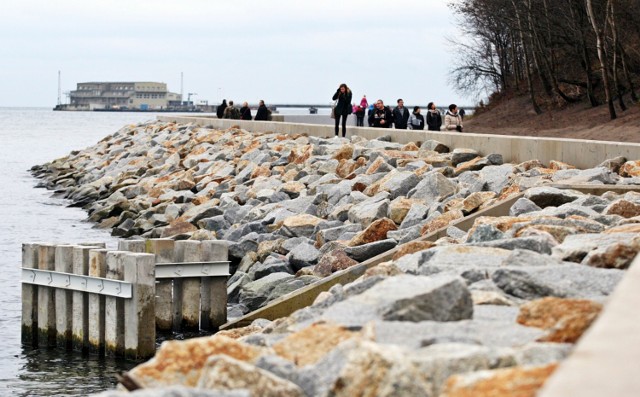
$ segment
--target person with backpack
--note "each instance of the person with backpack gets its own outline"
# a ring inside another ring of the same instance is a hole
[[[364,125],[365,112],[365,108],[359,105],[355,108],[357,108],[355,112],[356,118],[356,126],[360,126],[363,127]]]
[[[424,130],[424,118],[421,114],[421,110],[419,106],[415,106],[413,111],[410,117],[409,118],[408,126],[410,129],[417,130]]]
[[[224,111],[223,118],[228,119],[240,119],[240,111],[234,106],[234,102],[230,99],[229,104],[227,107]]]

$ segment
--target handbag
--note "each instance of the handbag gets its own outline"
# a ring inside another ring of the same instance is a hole
[[[337,101],[336,101],[332,103],[331,108],[331,113],[330,117],[333,119],[337,118],[336,117],[335,113],[335,109],[337,104]]]

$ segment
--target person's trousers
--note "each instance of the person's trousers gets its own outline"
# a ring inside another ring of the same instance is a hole
[[[364,126],[364,117],[357,117],[356,127],[357,126]]]
[[[345,137],[346,135],[346,122],[348,115],[340,115],[336,114],[335,123],[335,135],[339,137],[339,127],[340,119],[342,119],[342,136]]]

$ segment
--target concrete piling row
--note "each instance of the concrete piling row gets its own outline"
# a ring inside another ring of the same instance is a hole
[[[226,284],[228,265],[224,262],[222,273],[219,267],[216,275],[194,272],[194,266],[209,269],[207,262],[226,261],[228,256],[226,243],[218,241],[175,241],[166,239],[120,241],[118,252],[104,249],[104,244],[58,245],[43,243],[23,244],[22,269],[22,343],[34,347],[56,347],[90,353],[139,360],[151,357],[155,352],[156,332],[214,330],[226,322]],[[156,264],[167,264],[174,267],[175,279],[171,275],[156,279]],[[181,275],[183,267],[192,269]],[[108,280],[118,280],[124,283],[116,283]]]

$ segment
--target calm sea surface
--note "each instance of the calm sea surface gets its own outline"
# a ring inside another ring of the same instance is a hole
[[[0,335],[2,339],[0,351],[0,396],[77,396],[90,394],[113,388],[115,384],[115,374],[130,369],[131,363],[50,349],[32,349],[21,346],[20,332],[21,316],[21,286],[20,282],[21,244],[27,242],[78,243],[88,241],[104,241],[108,248],[115,249],[117,244],[108,231],[95,229],[86,220],[86,212],[77,208],[66,208],[68,202],[51,197],[51,191],[33,188],[39,182],[28,171],[33,165],[42,164],[66,155],[71,151],[88,147],[126,125],[154,120],[157,114],[149,113],[71,112],[57,112],[41,108],[0,108],[0,233]],[[308,114],[308,109],[283,109],[282,114]]]

